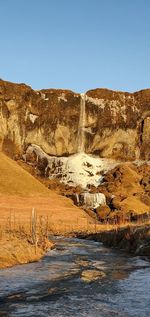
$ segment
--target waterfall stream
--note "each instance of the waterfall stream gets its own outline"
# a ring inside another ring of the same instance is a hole
[[[83,93],[79,96],[81,96],[80,107],[80,115],[79,119],[78,136],[78,153],[84,153],[85,147],[85,134],[84,130],[85,126],[85,108],[86,94]]]
[[[108,159],[98,157],[85,153],[86,142],[85,137],[85,131],[89,134],[89,126],[87,129],[86,114],[86,101],[88,97],[84,92],[80,96],[80,111],[79,116],[78,127],[76,153],[67,157],[65,156],[61,157],[57,156],[51,156],[44,152],[41,147],[36,144],[31,144],[27,149],[25,159],[26,161],[26,156],[29,157],[32,153],[41,159],[46,158],[48,164],[45,170],[45,175],[51,179],[59,179],[59,181],[70,186],[80,186],[88,192],[88,185],[92,185],[96,187],[101,183],[103,177],[101,174],[101,170],[103,174],[109,170],[116,166],[116,161]],[[88,199],[91,200],[91,198],[93,202],[97,201],[97,194],[95,198],[93,195]]]

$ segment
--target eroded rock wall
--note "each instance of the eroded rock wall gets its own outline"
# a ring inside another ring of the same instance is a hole
[[[39,91],[35,91],[24,84],[15,84],[0,80],[0,139],[1,149],[12,154],[23,153],[29,144],[33,143],[41,147],[47,154],[51,155],[62,156],[76,153],[78,148],[78,132],[79,124],[81,95],[68,90],[47,89]],[[96,89],[87,92],[85,100],[85,126],[84,130],[85,150],[88,153],[98,154],[101,157],[113,158],[129,160],[140,159],[150,159],[150,89],[137,92],[132,94],[128,93],[112,91],[105,89]]]
[[[39,91],[35,91],[23,84],[15,84],[0,80],[0,132],[1,148],[8,152],[10,148],[15,152],[22,152],[30,143],[34,143],[40,146],[47,154],[59,156],[76,153],[77,149],[77,141],[78,127],[80,108],[80,95],[67,90],[58,90],[52,89]]]
[[[150,89],[145,90],[134,93],[133,94],[120,92],[111,91],[106,89],[95,89],[87,92],[86,111],[86,127],[87,131],[86,144],[86,151],[98,154],[102,157],[108,157],[127,160],[142,159],[150,159]]]

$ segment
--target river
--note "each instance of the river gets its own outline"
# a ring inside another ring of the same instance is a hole
[[[115,316],[122,317],[146,317],[150,316],[150,263],[139,257],[132,257],[122,252],[105,247],[100,243],[92,241],[58,237],[53,240],[56,242],[56,249],[48,252],[46,256],[39,262],[23,265],[19,265],[12,268],[0,270],[0,317],[32,317],[83,317],[111,317]],[[81,278],[82,270],[93,269],[102,270],[106,275],[98,280],[90,282],[85,281]]]

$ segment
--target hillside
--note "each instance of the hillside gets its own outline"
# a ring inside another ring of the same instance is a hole
[[[11,217],[13,218],[15,213],[15,224],[20,223],[24,226],[29,225],[30,221],[32,208],[35,208],[36,213],[40,217],[49,217],[49,224],[54,232],[59,231],[63,232],[64,231],[74,229],[78,227],[83,227],[87,226],[87,217],[86,213],[82,210],[73,205],[72,201],[65,197],[59,195],[52,191],[48,189],[36,179],[26,171],[14,161],[9,158],[1,152],[0,155],[0,225],[5,222],[6,223],[11,212]]]
[[[10,195],[16,195],[23,196],[30,195],[28,196],[37,195],[44,195],[48,196],[50,195],[49,190],[45,188],[42,184],[27,172],[19,166],[16,162],[12,160],[7,156],[1,152],[0,153],[0,192],[1,194]]]

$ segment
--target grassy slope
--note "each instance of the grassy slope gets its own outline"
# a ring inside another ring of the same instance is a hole
[[[38,248],[36,255],[34,246],[28,242],[28,239],[22,239],[21,236],[22,232],[25,232],[25,235],[30,236],[31,232],[31,211],[34,206],[37,216],[37,235],[39,234],[41,226],[46,229],[46,219],[48,219],[48,229],[54,233],[66,233],[70,231],[79,231],[87,229],[87,216],[84,211],[74,206],[71,200],[59,195],[48,189],[41,183],[25,170],[14,161],[1,152],[0,153],[0,268],[8,267],[20,263],[25,263],[37,260],[44,254],[43,248]],[[42,225],[39,223],[42,216]],[[17,237],[16,233],[20,235],[20,238]],[[11,231],[11,236],[7,233]]]
[[[50,193],[48,189],[42,185],[42,184],[26,171],[19,166],[17,166],[19,165],[1,152],[0,155],[0,194],[17,195],[22,196],[39,194],[44,195],[50,195]]]
[[[62,227],[62,231],[66,231],[65,227],[66,225],[71,226],[73,225],[80,230],[81,224],[83,227],[87,226],[87,217],[86,213],[82,210],[75,206],[71,200],[63,196],[61,196],[52,191],[48,189],[41,183],[25,170],[14,161],[1,152],[0,153],[0,225],[4,226],[4,222],[6,222],[9,216],[10,211],[15,213],[16,222],[19,220],[23,226],[30,221],[32,208],[34,207],[38,215],[48,217],[54,229],[59,226],[59,231]]]

